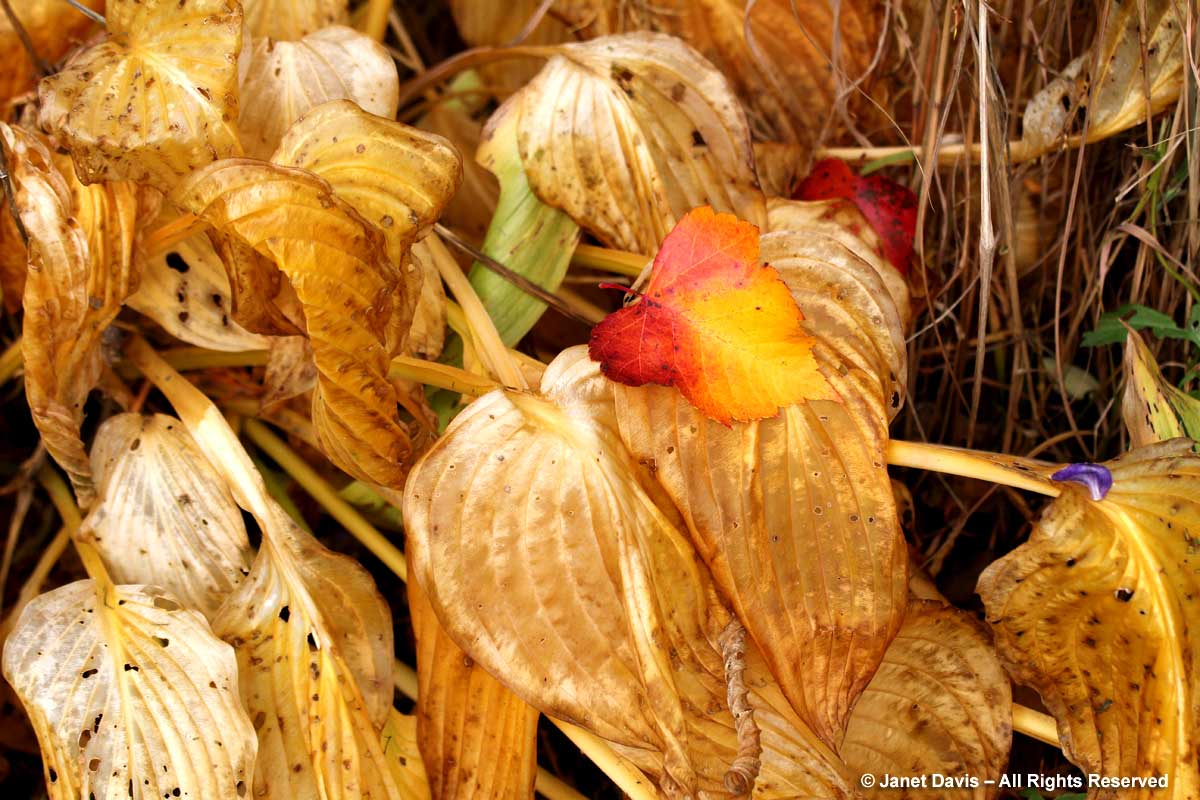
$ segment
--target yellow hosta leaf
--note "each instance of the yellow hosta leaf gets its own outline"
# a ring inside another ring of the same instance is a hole
[[[99,500],[84,522],[115,581],[163,586],[182,603],[210,617],[248,571],[253,556],[241,514],[230,493],[177,418],[160,415],[122,414],[108,418],[97,433],[90,455],[98,478]]]
[[[176,202],[275,263],[288,279],[301,303],[319,377],[311,415],[323,451],[337,466],[358,478],[399,488],[411,448],[409,435],[398,419],[395,390],[386,379],[392,353],[388,346],[388,326],[394,323],[395,305],[403,276],[386,258],[383,236],[334,193],[328,183],[308,172],[245,159],[220,161],[197,172],[178,187],[173,196]]]
[[[447,636],[416,581],[408,582],[409,607],[416,638],[419,694],[417,706],[417,736],[429,781],[431,796],[437,800],[465,797],[501,799],[532,796],[537,764],[537,710],[525,703],[470,658]]]
[[[1139,3],[1114,4],[1109,12],[1107,25],[1092,45],[1092,50],[1077,57],[1063,69],[1062,73],[1030,100],[1024,113],[1022,146],[1031,156],[1050,150],[1071,132],[1066,129],[1071,107],[1076,104],[1086,106],[1088,121],[1086,140],[1090,142],[1102,140],[1129,128],[1175,103],[1184,84],[1184,65],[1186,5],[1175,0],[1147,0]],[[1097,64],[1097,75],[1088,76],[1093,63]]]
[[[696,206],[709,205],[765,228],[764,202],[755,171],[749,130],[739,104],[720,73],[683,42],[667,36],[639,33],[561,46],[535,79],[515,96],[520,104],[519,146],[530,185],[541,200],[564,211],[607,244],[626,250],[652,253],[681,216]]]
[[[243,4],[247,32],[255,38],[268,37],[277,40],[295,40],[328,27],[342,25],[349,21],[348,0],[246,0]]]
[[[43,80],[39,88],[41,125],[54,133],[70,150],[83,181],[130,179],[168,189],[183,175],[218,158],[240,154],[236,123],[238,115],[237,59],[241,48],[241,8],[235,0],[191,0],[181,6],[177,0],[109,0],[105,11],[109,38],[75,55],[63,70]]]
[[[998,652],[1016,681],[1035,688],[1057,720],[1064,751],[1084,772],[1114,777],[1170,776],[1167,789],[1133,788],[1120,792],[1123,799],[1185,800],[1200,797],[1200,771],[1196,760],[1200,695],[1195,665],[1200,653],[1200,635],[1195,622],[1200,589],[1200,459],[1192,453],[1192,440],[1179,439],[1138,449],[1103,465],[1079,466],[1056,474],[1089,473],[1098,479],[1089,489],[1070,481],[1061,482],[1062,495],[1049,505],[1026,542],[982,573],[978,588],[994,631]],[[1111,476],[1111,486],[1105,494],[1106,473]]]
[[[1123,364],[1125,384],[1121,406],[1123,421],[1130,435],[1132,446],[1137,447],[1178,437],[1189,437],[1200,443],[1200,401],[1183,392],[1164,379],[1156,361],[1139,333],[1129,331]]]
[[[385,48],[371,38],[350,28],[338,25],[311,32],[298,41],[277,41],[266,38],[255,39],[248,51],[241,79],[241,112],[239,128],[247,155],[263,159],[270,157],[291,125],[314,107],[333,100],[350,100],[369,113],[392,119],[397,111],[399,80],[394,61]]]
[[[1007,763],[1011,739],[1012,700],[1009,680],[994,652],[988,632],[970,616],[937,600],[911,600],[904,624],[886,652],[879,669],[852,712],[841,753],[859,774],[910,776],[926,776],[927,788],[903,790],[877,788],[867,795],[878,798],[982,799],[998,795],[997,783]],[[975,787],[933,786],[934,775],[975,778]]]
[[[263,381],[264,391],[260,401],[262,408],[270,411],[275,405],[314,389],[318,377],[309,340],[302,336],[287,336],[283,337],[270,337],[268,359],[264,372]]]
[[[111,586],[99,591],[93,581],[83,579],[34,598],[23,611],[3,650],[4,676],[17,691],[39,738],[50,800],[77,800],[81,798],[197,798],[233,800],[249,797],[257,743],[249,720],[237,697],[237,667],[231,647],[215,637],[204,618],[154,586]]]
[[[92,20],[60,0],[26,0],[9,4],[28,35],[35,51],[49,63],[54,63],[84,41],[96,26]],[[34,65],[6,13],[0,13],[0,62],[6,66],[0,77],[0,106],[15,96],[34,88]],[[104,0],[81,0],[81,4],[95,11],[104,11]]]
[[[194,387],[177,376],[165,381],[161,374],[156,378],[203,454],[223,478],[239,505],[253,515],[262,533],[262,545],[250,572],[221,608],[212,628],[236,648],[242,701],[258,734],[259,748],[252,791],[246,796],[283,799],[319,797],[401,798],[400,784],[382,746],[381,731],[392,709],[393,634],[390,611],[367,572],[350,558],[331,552],[297,526],[278,503],[269,496],[262,479],[218,408]]]
[[[819,371],[837,399],[813,399],[783,408],[772,418],[726,426],[706,418],[671,388],[615,386],[616,408],[622,440],[639,461],[655,465],[655,475],[680,510],[698,550],[713,572],[715,582],[756,642],[794,709],[832,748],[840,743],[850,709],[870,680],[902,620],[906,597],[905,549],[885,459],[888,417],[899,407],[905,354],[900,312],[876,269],[846,244],[851,234],[828,222],[798,224],[807,204],[798,204],[792,224],[760,237],[762,260],[776,268],[804,313],[803,331],[814,340],[812,350]]]
[[[236,352],[263,349],[268,346],[266,338],[246,330],[236,320],[232,292],[224,264],[205,234],[201,233],[179,242],[167,251],[142,261],[141,279],[137,290],[127,300],[127,305],[151,319],[172,335],[188,344],[212,350]]]
[[[418,743],[418,722],[416,716],[401,714],[393,709],[389,714],[387,722],[383,728],[382,739],[385,757],[391,767],[402,796],[406,800],[428,800],[431,796],[430,787]]]
[[[613,743],[652,774],[667,797],[720,791],[740,748],[728,704],[720,638],[730,619],[715,599],[706,572],[665,507],[642,487],[649,474],[622,447],[615,428],[610,387],[580,347],[562,353],[544,374],[541,396],[494,391],[469,405],[416,467],[406,486],[405,513],[413,580],[418,581],[450,638],[478,664],[541,712],[584,726]],[[791,713],[763,696],[772,693],[770,678],[757,667],[746,675],[750,705],[764,717],[759,797],[841,797],[846,793],[844,768]]]
[[[135,185],[123,182],[83,186],[77,180],[69,159],[52,157],[45,142],[22,129],[0,124],[0,133],[13,160],[16,207],[28,233],[30,266],[24,293],[23,345],[26,395],[34,421],[49,452],[69,474],[81,505],[88,506],[94,497],[90,464],[80,438],[84,402],[99,378],[102,365],[99,347],[102,335],[138,281],[132,253],[140,196]]]
[[[428,259],[409,259],[408,252],[414,242],[430,230],[462,181],[462,159],[449,143],[438,136],[366,112],[349,101],[330,101],[307,112],[288,132],[271,160],[278,164],[306,169],[329,182],[337,194],[383,233],[389,260],[406,274],[400,305],[392,320],[401,324],[399,350],[406,353],[432,350],[431,327],[444,320],[444,296],[439,275]],[[421,324],[414,337],[409,335],[409,325]]]
[[[235,236],[210,229],[205,235],[210,247],[223,264],[230,286],[233,318],[246,329],[262,335],[298,335],[304,333],[305,319],[301,304],[291,284],[275,263]],[[207,248],[201,242],[196,248],[197,253]]]

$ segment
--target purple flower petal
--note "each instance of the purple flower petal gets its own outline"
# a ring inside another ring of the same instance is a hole
[[[1083,462],[1068,465],[1051,475],[1052,480],[1060,482],[1073,482],[1088,488],[1092,501],[1099,501],[1105,498],[1113,483],[1113,478],[1109,469],[1103,465]]]

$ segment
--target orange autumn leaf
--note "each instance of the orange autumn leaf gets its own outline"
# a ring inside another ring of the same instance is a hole
[[[662,242],[645,290],[634,303],[608,316],[592,331],[590,354],[608,378],[633,387],[650,383],[676,387],[703,414],[723,424],[773,417],[781,407],[812,399],[837,400],[837,395],[819,371],[812,350],[813,340],[800,325],[805,318],[776,269],[759,262],[759,229],[754,225],[703,206],[688,213]]]

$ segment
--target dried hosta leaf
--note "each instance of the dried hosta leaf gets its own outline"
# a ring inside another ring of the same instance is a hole
[[[21,308],[28,265],[28,250],[13,217],[6,200],[0,197],[0,294],[2,298],[4,310],[13,315]]]
[[[796,712],[833,748],[840,743],[849,712],[874,673],[903,616],[906,592],[905,549],[885,463],[889,409],[899,406],[899,384],[893,371],[902,368],[904,348],[897,313],[876,271],[827,232],[788,228],[761,236],[761,259],[778,269],[805,314],[803,328],[812,339],[818,369],[838,400],[816,399],[784,407],[776,417],[727,427],[704,417],[671,388],[615,386],[616,408],[622,438],[639,462],[655,464],[655,475],[682,513],[697,548],[713,572],[716,583],[755,640]],[[879,348],[895,336],[890,353]]]
[[[127,300],[127,305],[153,320],[173,336],[192,345],[212,350],[236,352],[263,349],[268,346],[266,338],[248,331],[233,319],[232,293],[224,265],[205,234],[201,233],[175,244],[170,250],[143,261],[141,279],[137,290]]]
[[[388,347],[388,332],[403,276],[387,259],[382,234],[335,194],[326,182],[308,172],[245,159],[229,159],[203,168],[181,184],[174,194],[176,202],[275,263],[288,278],[302,306],[319,376],[311,410],[316,433],[326,455],[340,468],[359,478],[394,487],[401,485],[412,442],[398,418],[395,391],[386,378],[392,354]]]
[[[257,334],[275,336],[302,335],[305,328],[305,320],[302,308],[293,288],[275,263],[233,235],[210,229],[205,235],[211,248],[223,264],[230,287],[233,319],[246,329]],[[197,250],[203,250],[205,245],[197,245]]]
[[[580,227],[565,213],[540,201],[529,185],[517,143],[518,102],[511,101],[504,104],[490,119],[475,159],[498,179],[500,194],[482,248],[485,253],[548,291],[558,290],[580,237]],[[476,263],[470,273],[471,282],[505,343],[513,347],[525,336],[545,311],[547,305],[482,265]]]
[[[9,4],[28,36],[38,56],[50,63],[56,62],[74,47],[82,43],[96,26],[92,20],[61,0],[26,0]],[[0,12],[0,62],[6,66],[0,74],[0,106],[13,97],[34,87],[34,65],[6,13]],[[81,0],[81,4],[96,11],[104,11],[104,0]]]
[[[177,419],[162,415],[121,414],[107,419],[96,435],[91,457],[98,480],[98,502],[84,521],[115,582],[159,584],[188,607],[201,611],[209,618],[248,571],[253,556],[241,514],[228,489]]]
[[[182,5],[176,0],[109,0],[105,11],[109,38],[75,55],[63,70],[40,82],[40,122],[70,148],[82,181],[130,179],[169,189],[183,175],[204,164],[240,152],[236,122],[238,113],[237,58],[241,48],[241,8],[235,0],[191,0]]]
[[[682,41],[661,35],[638,33],[561,46],[535,79],[515,96],[520,104],[519,145],[529,182],[541,201],[561,209],[609,245],[637,252],[653,252],[678,219],[691,208],[706,204],[765,227],[764,206],[755,171],[749,130],[738,102],[721,74]]]
[[[23,611],[4,648],[3,673],[19,694],[37,733],[45,765],[48,793],[51,800],[77,800],[81,798],[198,798],[232,800],[248,797],[257,743],[249,720],[237,697],[237,667],[231,647],[215,637],[201,614],[186,608],[154,586],[110,586],[98,593],[95,582],[83,579],[35,598]]]
[[[465,102],[457,99],[446,99],[436,104],[418,121],[417,126],[448,139],[459,153],[465,155],[463,183],[442,216],[443,223],[474,241],[481,241],[488,230],[498,198],[497,182],[491,173],[469,155],[476,154],[482,140],[482,123],[475,118]],[[477,74],[471,71],[460,74],[448,87],[448,93],[478,91],[483,87]]]
[[[433,799],[448,800],[459,797],[502,798],[531,797],[536,773],[536,740],[538,712],[477,665],[446,635],[416,580],[408,583],[409,606],[416,638],[419,691],[417,707],[417,733]]]
[[[1164,378],[1155,359],[1139,333],[1129,331],[1123,365],[1125,384],[1121,407],[1124,424],[1130,435],[1132,446],[1136,447],[1180,437],[1188,437],[1200,442],[1200,401],[1178,389]]]
[[[1049,150],[1070,132],[1066,130],[1073,104],[1085,104],[1088,121],[1086,140],[1090,142],[1104,139],[1129,128],[1175,103],[1184,84],[1185,14],[1187,4],[1172,0],[1147,0],[1140,2],[1110,5],[1107,24],[1093,45],[1100,52],[1088,51],[1074,60],[1053,80],[1028,102],[1024,115],[1021,148],[1030,157]],[[1098,73],[1092,77],[1087,73],[1096,62]],[[1144,12],[1145,28],[1140,24]]]
[[[801,326],[804,317],[776,268],[759,263],[759,228],[726,214],[717,214],[703,206],[687,213],[664,240],[638,300],[612,313],[593,329],[588,351],[607,377],[629,386],[658,385],[675,386],[704,416],[727,425],[733,420],[752,420],[775,416],[781,407],[807,400],[834,400],[838,398],[819,370],[813,350],[815,341]]]
[[[437,272],[425,259],[411,265],[407,253],[415,240],[429,232],[462,180],[462,161],[455,149],[441,137],[365,112],[346,100],[327,102],[307,112],[288,131],[271,160],[281,165],[306,169],[329,182],[336,194],[384,233],[389,261],[405,273],[402,298],[392,320],[401,324],[399,351],[410,353],[432,349],[430,327],[444,320],[444,296]],[[417,341],[403,341],[418,319],[421,323]],[[427,292],[423,286],[428,282],[435,284]]]
[[[1195,664],[1200,653],[1200,631],[1196,631],[1196,604],[1200,602],[1200,459],[1191,452],[1192,440],[1178,439],[1137,449],[1103,465],[1078,465],[1058,473],[1063,493],[1048,506],[1025,544],[990,566],[981,576],[978,588],[995,634],[998,652],[1016,681],[1036,688],[1057,721],[1065,753],[1086,772],[1116,777],[1169,775],[1168,790],[1138,787],[1121,792],[1123,798],[1178,800],[1200,796],[1200,773],[1196,760],[1200,695]],[[1097,478],[1087,489],[1073,482],[1076,474]]]
[[[542,0],[510,0],[504,3],[497,3],[486,0],[451,0],[448,4],[462,40],[472,46],[500,46],[512,44],[521,36],[532,17],[538,12]],[[484,85],[500,96],[506,96],[518,90],[534,77],[540,64],[524,59],[516,59],[482,66],[479,70]],[[552,13],[545,13],[540,21],[520,43],[527,45],[556,44],[578,38],[591,38],[580,35],[558,17],[568,3],[559,3]]]
[[[418,241],[411,247],[410,256],[413,265],[421,276],[421,287],[403,349],[421,359],[436,360],[443,350],[446,336],[446,300],[445,289],[426,241]]]
[[[430,786],[418,743],[418,722],[416,716],[401,714],[394,709],[389,712],[388,718],[381,735],[386,760],[391,768],[402,797],[406,800],[428,800],[431,796]]]
[[[0,124],[0,132],[16,166],[12,175],[16,188],[16,205],[30,238],[30,266],[24,293],[23,349],[26,368],[25,390],[33,419],[51,455],[69,474],[81,505],[88,506],[94,497],[90,464],[79,435],[85,399],[100,377],[102,363],[99,345],[103,333],[137,283],[132,255],[139,191],[127,182],[81,186],[68,159],[53,159],[45,143],[22,129]]]
[[[998,795],[997,783],[1006,765],[1011,741],[1011,692],[1008,678],[995,654],[987,631],[967,614],[937,601],[912,599],[902,627],[885,654],[883,662],[852,713],[841,753],[858,773],[888,773],[899,776],[927,776],[925,789],[877,789],[868,796],[881,798],[988,799]],[[974,778],[975,784],[933,786],[934,775]]]
[[[646,473],[622,447],[615,428],[610,385],[580,347],[562,353],[545,372],[541,396],[496,391],[470,404],[415,469],[406,487],[405,512],[413,579],[419,582],[449,637],[477,663],[542,712],[579,724],[614,742],[653,774],[667,797],[720,791],[740,746],[726,701],[727,691],[718,638],[729,622],[727,612],[717,604],[705,570],[668,513],[642,486]],[[839,797],[845,794],[845,773],[812,732],[755,693],[749,703],[764,713],[762,767],[757,784],[761,797]],[[770,693],[769,678],[757,670],[745,683]]]
[[[264,392],[260,400],[261,406],[268,411],[278,404],[316,388],[317,374],[310,341],[302,336],[271,337],[269,344],[268,358],[263,377]]]
[[[399,79],[392,56],[377,41],[355,30],[339,25],[318,30],[297,41],[275,41],[271,39],[256,39],[251,46],[241,80],[241,112],[239,128],[247,155],[263,159],[270,157],[291,125],[312,108],[332,100],[350,100],[369,113],[391,119],[395,117],[398,103]]]
[[[341,25],[349,21],[348,0],[246,0],[243,4],[246,29],[255,39],[267,37],[278,40],[295,40],[329,26]]]
[[[367,572],[350,558],[330,551],[298,527],[279,504],[270,498],[262,479],[219,410],[193,386],[178,378],[162,386],[205,457],[224,478],[239,505],[251,513],[262,531],[263,542],[250,573],[220,609],[212,628],[236,647],[241,697],[259,736],[253,791],[246,796],[285,799],[314,797],[401,798],[395,772],[384,755],[380,732],[392,708],[393,641],[390,611]]]

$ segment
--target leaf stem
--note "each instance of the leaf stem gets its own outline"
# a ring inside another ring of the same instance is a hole
[[[360,22],[362,32],[379,42],[384,39],[388,25],[388,15],[392,8],[393,0],[368,0]]]
[[[73,542],[87,574],[96,583],[99,595],[104,598],[113,586],[112,580],[93,542],[82,534],[82,516],[74,497],[61,475],[48,464],[43,464],[37,473],[37,480],[46,492],[62,519],[64,528]]]
[[[1057,724],[1051,716],[1019,704],[1014,703],[1012,707],[1012,720],[1013,730],[1052,746],[1061,748],[1061,743],[1057,731]]]
[[[391,361],[388,377],[394,379],[403,379],[433,386],[473,397],[478,397],[501,386],[497,383],[487,378],[455,367],[412,357],[398,356]]]
[[[176,244],[208,228],[209,224],[193,214],[185,213],[171,221],[160,226],[149,232],[143,239],[141,257],[145,259],[150,259],[161,255]]]
[[[350,533],[403,581],[407,581],[407,570],[404,553],[348,503],[302,458],[285,442],[268,429],[261,421],[247,418],[244,425],[245,434],[267,454],[315,500]]]
[[[647,256],[630,252],[584,244],[580,244],[576,248],[571,260],[571,266],[587,268],[610,272],[634,278],[639,276],[651,259]]]
[[[550,718],[552,722],[632,800],[657,800],[658,794],[651,781],[634,765],[614,751],[609,743],[586,730],[570,723]]]
[[[1043,463],[1019,457],[924,443],[890,440],[887,450],[887,460],[890,465],[908,467],[978,479],[1054,497],[1062,491],[1048,476],[1052,468]]]

